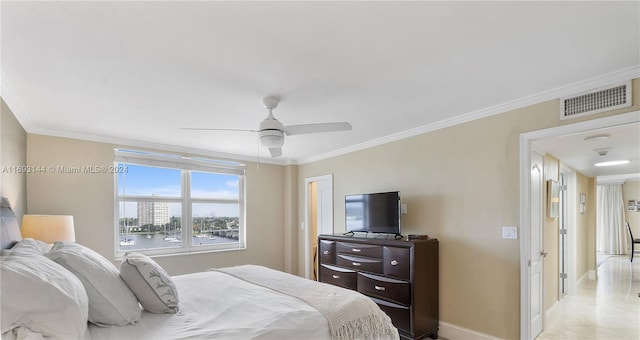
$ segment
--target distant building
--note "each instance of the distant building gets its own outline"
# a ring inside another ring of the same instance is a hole
[[[170,222],[170,218],[169,207],[168,203],[162,202],[138,202],[138,224],[141,226],[149,224],[156,226],[164,225]]]

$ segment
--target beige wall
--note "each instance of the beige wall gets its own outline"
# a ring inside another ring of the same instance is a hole
[[[25,166],[27,163],[26,159],[27,149],[27,134],[4,101],[0,97],[0,169],[2,169],[0,180],[0,196],[8,198],[18,222],[20,224],[22,219],[22,215],[26,213],[27,203],[26,186],[27,188],[26,173],[16,173],[16,166]]]
[[[282,166],[244,162],[247,166],[246,182],[247,186],[246,204],[247,216],[247,249],[243,250],[156,258],[157,262],[161,265],[172,275],[206,270],[211,267],[231,266],[250,263],[263,265],[276,269],[283,270],[284,258],[284,202],[285,174]],[[74,216],[77,242],[90,247],[109,259],[114,260],[114,179],[112,174],[86,174],[51,172],[43,174],[30,174],[27,178],[29,212],[41,214],[69,214]],[[87,165],[94,166],[108,166],[113,164],[113,151],[115,145],[71,139],[31,134],[27,136],[27,164],[35,165],[71,167]]]
[[[595,249],[590,243],[589,237],[591,229],[596,227],[590,223],[594,221],[595,209],[590,209],[588,205],[589,201],[595,200],[595,196],[592,196],[593,192],[591,186],[595,183],[594,179],[586,176],[580,173],[576,173],[576,204],[573,208],[576,213],[576,219],[575,223],[576,233],[576,264],[574,276],[579,279],[588,273],[589,270],[595,270],[595,266],[590,268],[590,258],[596,251],[590,252],[590,249]],[[579,213],[580,197],[580,193],[586,194],[585,213]]]
[[[632,111],[639,110],[640,84],[636,78],[633,85],[634,104],[631,108],[563,121],[558,120],[558,100],[550,101],[390,143],[316,162],[299,165],[298,180],[298,214],[300,223],[304,217],[304,178],[330,174],[334,175],[334,227],[337,232],[344,230],[344,195],[352,193],[397,190],[402,191],[402,201],[408,205],[408,214],[402,216],[403,234],[424,233],[440,240],[440,319],[445,322],[502,338],[515,339],[520,337],[520,282],[519,241],[501,239],[501,226],[519,226],[519,137],[521,133]],[[299,235],[299,249],[304,249],[304,236]],[[298,262],[298,272],[303,273],[305,263]]]
[[[588,181],[588,188],[586,201],[587,223],[588,245],[588,266],[589,270],[595,272],[597,264],[596,253],[596,213],[597,179],[592,177]]]
[[[290,165],[285,167],[284,172],[284,233],[283,238],[284,246],[284,271],[291,273],[296,273],[297,269],[298,247],[297,248],[298,234],[298,230],[297,226],[298,216],[297,202],[298,169],[296,165]]]
[[[640,181],[626,181],[623,185],[623,198],[626,206],[628,201],[631,200],[640,201]],[[631,228],[634,238],[640,238],[640,212],[629,212],[627,211],[625,216]]]

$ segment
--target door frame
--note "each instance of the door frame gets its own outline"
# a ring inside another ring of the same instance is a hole
[[[331,214],[333,217],[333,174],[329,174],[327,175],[318,176],[307,178],[305,178],[304,201],[304,257],[305,261],[304,270],[306,278],[311,278],[312,269],[311,238],[313,237],[317,237],[317,235],[311,235],[312,231],[310,227],[312,214],[310,212],[310,191],[309,189],[312,182],[330,181],[330,188],[332,200],[332,204],[330,208],[332,209]]]
[[[530,220],[530,160],[533,142],[540,139],[560,136],[573,133],[577,133],[632,123],[640,122],[640,110],[626,113],[559,126],[520,134],[519,156],[520,170],[520,239],[520,339],[527,340],[532,339],[530,319],[531,293],[531,278],[529,274],[530,248],[530,242],[531,228],[529,224]]]

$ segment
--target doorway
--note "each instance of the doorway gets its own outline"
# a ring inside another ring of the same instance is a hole
[[[317,243],[318,235],[323,234],[333,234],[333,175],[324,175],[305,179],[305,264],[305,277],[310,279],[317,280]]]
[[[521,231],[520,248],[520,284],[521,301],[520,324],[521,339],[534,339],[537,335],[538,324],[533,312],[539,300],[538,294],[540,290],[535,285],[539,278],[532,276],[531,267],[538,255],[532,247],[533,239],[537,237],[544,232],[544,228],[539,229],[539,225],[531,222],[536,220],[535,215],[541,213],[537,211],[532,211],[531,206],[532,197],[531,174],[533,143],[537,140],[575,133],[587,132],[592,130],[623,125],[640,121],[640,110],[622,114],[535,131],[520,134],[520,227]],[[571,247],[571,239],[567,237],[568,243],[567,248]],[[570,291],[571,285],[569,281],[568,286]],[[572,250],[568,249],[569,255]]]

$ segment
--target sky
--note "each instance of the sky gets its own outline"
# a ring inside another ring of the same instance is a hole
[[[180,197],[180,187],[181,183],[180,170],[128,164],[124,164],[127,171],[118,174],[118,195],[138,195],[149,196],[156,195],[164,197]],[[238,175],[218,174],[192,171],[191,182],[191,196],[195,198],[206,198],[237,199],[239,191]],[[239,216],[237,204],[193,204],[193,215],[197,217],[212,216]],[[127,203],[123,213],[128,217],[136,217],[137,212],[136,203]],[[181,216],[180,204],[170,204],[170,212],[172,216]]]

